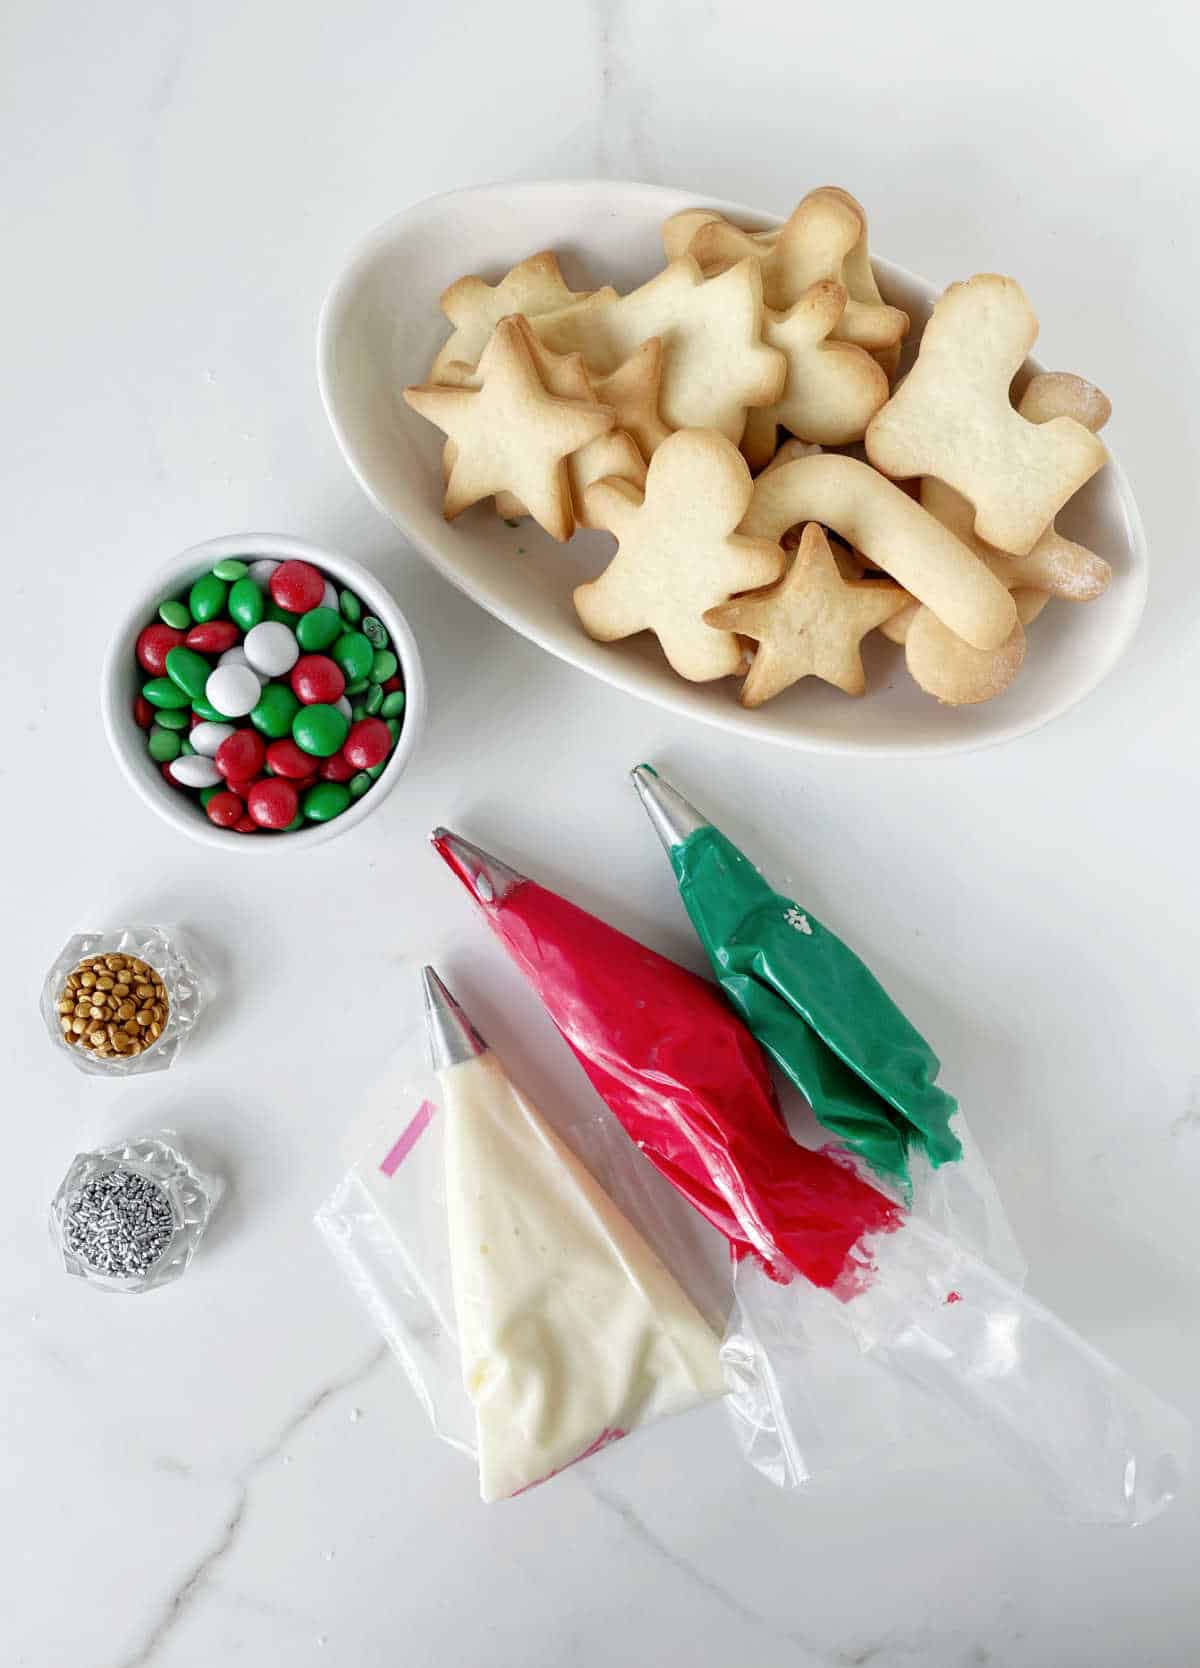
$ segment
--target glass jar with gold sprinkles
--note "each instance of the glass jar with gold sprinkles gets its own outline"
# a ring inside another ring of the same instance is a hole
[[[109,931],[75,935],[64,947],[42,985],[41,1008],[50,1036],[80,1070],[97,1075],[126,1075],[169,1068],[203,1008],[206,993],[195,947],[176,927],[126,927]]]

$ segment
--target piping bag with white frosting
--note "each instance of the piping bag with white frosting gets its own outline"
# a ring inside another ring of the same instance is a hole
[[[1042,1483],[1070,1519],[1128,1525],[1152,1518],[1174,1498],[1190,1452],[1190,1427],[1182,1416],[1102,1356],[1049,1311],[963,1246],[908,1213],[832,1156],[805,1149],[786,1132],[754,1040],[710,985],[446,829],[437,829],[432,843],[475,900],[488,924],[539,995],[592,1082],[642,1152],[729,1240],[735,1254],[739,1305],[764,1353],[771,1413],[785,1448],[823,1361],[811,1354],[779,1371],[772,1344],[785,1348],[793,1330],[812,1338],[842,1327],[884,1376],[911,1384],[965,1415],[973,1427]],[[797,1481],[808,1473],[802,1451],[787,1455]]]
[[[655,1418],[680,1412],[724,1392],[718,1339],[667,1268],[576,1156],[513,1083],[432,968],[423,973],[428,1043],[441,1089],[451,1276],[464,1386],[474,1407],[481,1496],[489,1502],[516,1494]]]

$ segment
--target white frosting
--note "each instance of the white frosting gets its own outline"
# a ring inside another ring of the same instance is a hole
[[[534,1107],[513,1087],[495,1056],[489,1053],[443,1071],[447,1200],[453,1285],[464,1383],[475,1408],[481,1495],[487,1501],[505,1498],[546,1477],[616,1436],[663,1415],[679,1412],[723,1392],[718,1339],[664,1265],[572,1152],[553,1134]]]

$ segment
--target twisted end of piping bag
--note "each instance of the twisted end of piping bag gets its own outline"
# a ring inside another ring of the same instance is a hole
[[[429,836],[432,847],[464,884],[478,903],[486,907],[501,901],[527,878],[517,871],[448,829],[438,826]]]
[[[663,779],[648,764],[640,764],[631,771],[630,776],[649,818],[665,849],[669,852],[699,829],[710,825],[709,820]]]
[[[487,1045],[433,968],[426,965],[421,974],[423,988],[427,1039],[432,1067],[438,1072],[486,1053]]]

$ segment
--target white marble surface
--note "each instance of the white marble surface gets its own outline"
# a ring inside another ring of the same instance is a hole
[[[1029,1250],[1034,1291],[1181,1406],[1200,1411],[1196,1205],[1200,1158],[1196,999],[1197,636],[1196,23],[1185,7],[1012,4],[987,20],[948,0],[905,9],[509,1],[506,5],[127,0],[117,8],[9,0],[3,24],[6,330],[0,436],[6,529],[4,1013],[9,1197],[0,1296],[0,1661],[8,1668],[321,1668],[478,1664],[933,1668],[1189,1668],[1200,1656],[1196,1491],[1134,1535],[1064,1527],[988,1456],[958,1443],[804,1498],[780,1496],[741,1464],[716,1411],[614,1450],[515,1505],[483,1509],[464,1461],[437,1443],[309,1225],[337,1173],[340,1133],[408,1008],[412,958],[435,950],[499,1040],[536,1035],[539,1073],[577,1094],[577,1078],[421,843],[434,820],[455,821],[671,952],[694,954],[623,770],[651,755],[861,947],[939,1046]],[[1016,271],[1036,298],[1048,361],[1090,373],[1108,389],[1158,561],[1150,610],[1131,660],[1083,709],[1007,750],[940,762],[869,765],[754,751],[588,682],[493,624],[406,552],[347,477],[319,410],[311,359],[316,308],[344,252],[362,231],[417,196],[488,177],[596,173],[645,177],[783,208],[805,187],[833,178],[866,200],[877,247],[942,282],[984,268]],[[338,542],[388,579],[426,645],[434,716],[424,752],[385,810],[345,841],[264,867],[181,843],[134,801],[106,757],[94,693],[106,628],[126,582],[184,544],[250,526]],[[172,914],[205,929],[221,960],[222,1001],[178,1071],[122,1087],[82,1078],[51,1056],[31,1011],[39,976],[69,932],[97,923]],[[138,1302],[99,1297],[56,1271],[44,1234],[44,1205],[76,1149],[165,1121],[204,1141],[233,1179],[213,1240],[181,1287]]]

